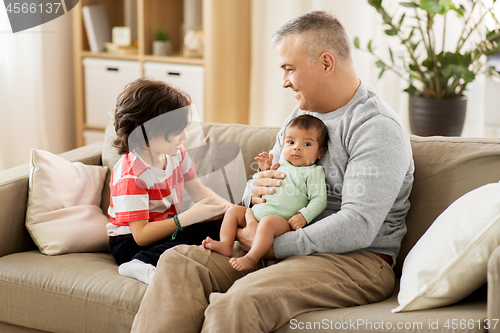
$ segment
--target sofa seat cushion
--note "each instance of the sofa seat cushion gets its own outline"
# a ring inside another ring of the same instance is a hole
[[[485,286],[481,288],[462,301],[450,306],[427,310],[397,313],[392,313],[391,310],[398,305],[397,298],[400,283],[397,283],[392,296],[381,302],[367,305],[335,309],[331,309],[309,312],[299,315],[273,333],[309,332],[307,333],[324,332],[349,333],[356,332],[360,333],[387,332],[422,332],[445,333],[456,332],[456,329],[452,329],[453,325],[468,325],[467,333],[486,332],[484,325],[487,316],[486,305],[486,290]],[[482,324],[479,328],[478,321]],[[436,321],[438,326],[435,326]],[[446,326],[447,321],[449,326]]]
[[[110,253],[76,253],[57,256],[46,256],[37,251],[28,251],[0,257],[0,321],[16,325],[54,332],[129,332],[135,315],[147,286],[136,280],[123,277],[118,274],[118,267]]]

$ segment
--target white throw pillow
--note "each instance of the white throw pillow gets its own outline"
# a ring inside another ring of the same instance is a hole
[[[29,191],[26,218],[26,226],[32,238],[42,253],[49,255],[54,255],[75,252],[85,252],[102,251],[108,249],[108,239],[105,226],[109,221],[100,208],[103,186],[108,168],[106,167],[85,165],[81,163],[72,163],[47,151],[32,149],[31,153],[30,164]]]
[[[500,243],[500,182],[485,185],[467,193],[451,204],[434,222],[409,253],[404,262],[398,300],[399,306],[391,312],[396,312],[426,309],[444,306],[460,301],[485,283],[487,272],[487,263],[491,253]]]

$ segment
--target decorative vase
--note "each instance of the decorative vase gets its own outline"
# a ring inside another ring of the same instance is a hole
[[[153,55],[156,56],[167,56],[171,55],[171,41],[166,41],[154,40],[153,43]]]
[[[199,30],[200,31],[192,30],[188,30],[184,38],[183,49],[183,53],[184,57],[199,57],[199,58],[203,57],[204,50],[203,39],[203,31]]]
[[[434,99],[410,95],[409,102],[409,115],[411,132],[416,135],[423,136],[460,136],[464,126],[467,104],[467,96],[447,99]]]

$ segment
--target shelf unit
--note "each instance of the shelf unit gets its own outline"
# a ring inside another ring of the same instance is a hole
[[[205,68],[205,122],[239,123],[244,124],[248,123],[250,76],[250,0],[202,0],[204,44],[204,58],[189,58],[181,56],[181,32],[183,20],[184,0],[137,0],[137,31],[139,48],[137,55],[116,55],[103,52],[91,53],[82,16],[82,6],[103,3],[107,11],[110,27],[123,26],[125,19],[124,0],[81,0],[73,10],[73,36],[75,95],[75,129],[77,146],[82,146],[84,142],[83,134],[85,130],[104,131],[104,128],[87,125],[85,121],[85,99],[83,58],[90,57],[108,59],[139,61],[144,75],[144,62],[157,62],[178,64],[201,65]],[[169,31],[174,56],[158,57],[152,55],[152,44],[154,33],[159,27]]]

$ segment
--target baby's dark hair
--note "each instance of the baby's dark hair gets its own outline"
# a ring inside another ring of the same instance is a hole
[[[177,89],[162,81],[157,81],[146,78],[139,78],[126,86],[122,93],[118,96],[115,109],[114,126],[116,131],[117,137],[112,144],[117,149],[119,154],[127,154],[135,148],[146,149],[146,141],[152,139],[164,136],[166,140],[170,134],[178,134],[189,124],[191,115],[190,108],[183,108],[191,104],[191,99],[187,94]],[[147,138],[138,137],[131,138],[131,133],[134,137],[136,134],[142,136],[145,132],[143,124],[156,117],[158,118],[153,121],[148,123],[147,130]],[[169,117],[157,117],[170,111]],[[140,126],[142,127],[142,131],[133,131]],[[132,142],[134,146],[129,146]]]
[[[308,130],[312,128],[315,129],[318,134],[318,142],[320,148],[327,148],[328,144],[328,132],[325,124],[318,118],[311,115],[304,114],[297,117],[291,120],[287,126],[287,128],[292,127],[299,127],[297,128]]]

